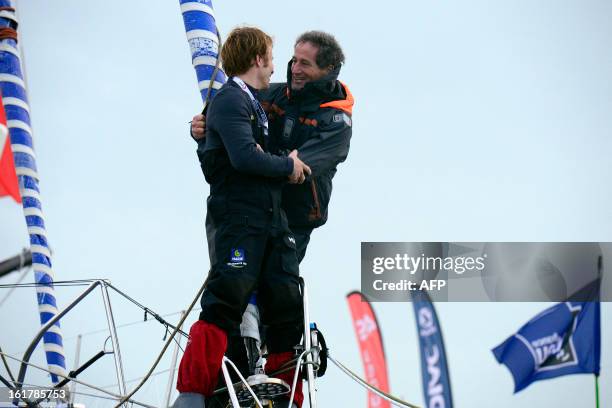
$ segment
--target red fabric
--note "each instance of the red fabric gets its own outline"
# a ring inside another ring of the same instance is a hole
[[[17,203],[21,203],[21,199],[19,191],[18,180],[15,171],[14,161],[12,151],[10,144],[10,139],[8,136],[8,131],[5,113],[3,105],[0,102],[0,197],[5,196],[11,196]]]
[[[294,352],[283,352],[281,353],[270,353],[267,358],[265,369],[269,376],[273,372],[279,369],[282,365],[294,358]],[[301,408],[304,398],[302,387],[302,373],[300,372],[298,376],[298,380],[296,384],[296,388],[294,397],[294,401],[299,408]],[[291,386],[292,386],[295,373],[295,370],[290,370],[274,376],[274,378],[278,378],[284,381]]]
[[[366,381],[370,384],[385,392],[389,393],[389,386],[386,360],[381,335],[375,314],[367,299],[360,292],[351,292],[347,297],[362,358],[365,374]],[[390,408],[392,404],[372,392],[368,391],[368,408]]]
[[[227,347],[227,335],[222,329],[211,323],[199,320],[193,324],[190,330],[190,337],[179,367],[177,383],[177,390],[180,392],[189,392],[202,394],[205,396],[211,396],[217,383],[218,378],[221,367],[222,359]]]

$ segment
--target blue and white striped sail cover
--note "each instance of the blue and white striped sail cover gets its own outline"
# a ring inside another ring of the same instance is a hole
[[[43,325],[58,313],[57,304],[53,284],[54,278],[41,203],[36,162],[33,143],[28,102],[21,67],[21,62],[17,42],[12,39],[5,39],[0,42],[0,88],[5,109],[16,170],[30,240],[32,256],[32,265],[35,276],[35,282],[45,286],[37,286],[37,297],[41,324]],[[44,346],[49,370],[54,384],[61,380],[57,374],[66,375],[65,357],[59,321],[44,334]],[[15,11],[6,8],[14,7],[9,0],[0,0],[0,28],[16,27]]]
[[[211,0],[180,0],[180,4],[185,28],[192,56],[192,61],[197,77],[200,91],[204,105],[208,102],[206,98],[211,81],[213,81],[210,96],[210,100],[214,96],[217,90],[226,82],[227,78],[224,72],[219,68],[214,78],[212,78],[219,55],[219,42],[215,18]]]

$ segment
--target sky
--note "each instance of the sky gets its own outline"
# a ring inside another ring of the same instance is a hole
[[[344,295],[360,286],[360,242],[365,241],[427,242],[432,241],[612,241],[612,160],[612,3],[604,1],[469,1],[456,2],[382,1],[366,3],[336,0],[300,2],[214,1],[218,25],[223,36],[239,24],[255,24],[275,37],[273,81],[282,81],[295,38],[304,31],[317,28],[335,34],[348,59],[340,75],[356,97],[350,155],[336,174],[328,224],[314,232],[301,272],[309,284],[312,317],[324,332],[332,355],[361,374],[362,367]],[[57,280],[104,278],[159,314],[172,314],[187,308],[207,274],[208,262],[204,225],[207,190],[188,131],[188,120],[202,108],[178,1],[21,1],[17,3],[43,205]],[[595,405],[593,375],[576,375],[539,382],[514,396],[510,372],[497,364],[490,351],[549,303],[438,303],[437,308],[445,338],[455,405],[475,407],[567,407]],[[412,307],[409,303],[375,303],[374,307],[383,331],[392,393],[416,404],[423,404],[417,339]],[[154,322],[140,323],[144,313],[113,293],[113,310],[117,324],[135,323],[120,329],[119,336],[127,380],[138,378],[148,370],[163,345],[164,329]],[[34,289],[18,289],[0,308],[0,347],[12,354],[22,354],[38,327]],[[62,322],[68,366],[72,368],[78,335],[82,333],[81,362],[103,349],[106,334],[94,332],[107,324],[99,294],[79,306]],[[319,406],[366,406],[366,392],[332,366],[318,384]],[[5,197],[0,200],[0,260],[16,254],[29,243],[21,208]],[[601,406],[612,406],[611,329],[607,322],[612,306],[605,302],[602,306]],[[83,380],[101,386],[114,384],[112,360],[109,355],[81,376]],[[162,372],[134,398],[162,406],[168,376]],[[65,306],[84,288],[57,288],[58,303]],[[44,384],[45,375],[32,369],[27,379]],[[103,407],[111,404],[87,399],[87,407]],[[157,369],[170,367],[170,351]],[[40,349],[32,360],[46,366]],[[14,282],[15,275],[0,283]]]

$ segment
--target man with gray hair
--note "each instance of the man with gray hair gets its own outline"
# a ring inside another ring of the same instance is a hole
[[[298,259],[301,263],[305,255],[312,231],[326,222],[328,217],[328,209],[332,188],[332,181],[338,165],[347,158],[352,132],[352,109],[354,100],[347,86],[337,79],[345,59],[343,51],[335,38],[330,34],[319,31],[308,31],[298,37],[294,46],[294,54],[287,67],[287,83],[272,83],[269,89],[259,93],[258,98],[268,115],[270,140],[269,147],[270,153],[285,154],[297,149],[299,159],[311,168],[312,174],[303,184],[295,185],[288,184],[283,187],[281,205],[287,215],[288,224],[295,238]],[[267,357],[266,372],[271,373],[293,358],[293,353],[273,353]],[[229,338],[228,353],[229,359],[244,360],[244,356],[237,355],[243,348],[241,338],[237,334]],[[204,138],[205,121],[203,115],[195,115],[191,127],[191,135],[197,142]],[[303,399],[302,384],[299,380],[294,401],[301,407]],[[276,376],[291,384],[294,370]],[[207,406],[214,407],[216,402],[210,401]]]
[[[299,260],[303,260],[312,230],[322,225],[327,221],[333,178],[338,164],[347,158],[352,132],[352,109],[354,100],[347,86],[337,79],[345,59],[342,49],[335,38],[330,34],[320,31],[309,31],[300,35],[295,42],[294,55],[287,65],[287,83],[273,83],[268,90],[261,92],[258,97],[267,113],[270,124],[271,148],[279,153],[298,149],[299,158],[313,170],[313,176],[302,185],[288,185],[284,187],[282,204],[287,214],[290,227],[296,236]],[[194,116],[191,126],[192,137],[197,140],[204,138],[205,123],[203,114]]]

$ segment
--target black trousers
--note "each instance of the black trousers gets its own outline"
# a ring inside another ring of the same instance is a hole
[[[239,369],[244,376],[248,376],[248,359],[245,347],[244,340],[241,336],[239,329],[228,333],[228,348],[225,354]],[[296,250],[298,261],[301,262],[304,258],[313,228],[311,227],[292,227],[291,230],[295,239]],[[206,407],[215,408],[226,408],[229,398],[226,392],[220,395],[206,399]],[[216,254],[214,246],[210,247],[214,240],[210,239],[216,231],[213,220],[209,214],[207,217],[207,235],[209,239],[209,254]],[[221,388],[225,387],[225,379],[220,375],[217,388]],[[264,336],[268,345],[270,334],[266,327]],[[235,383],[240,379],[230,369],[230,373]],[[258,303],[260,297],[258,295]]]
[[[306,253],[307,247],[309,243],[311,234],[313,230],[313,227],[303,227],[291,226],[290,229],[294,236],[296,245],[296,251],[299,263],[301,263]]]
[[[287,226],[286,219],[281,209],[271,212],[255,210],[229,214],[222,212],[218,215],[209,205],[209,213],[207,217],[207,231],[212,239],[213,249],[211,256],[212,264],[206,287],[201,299],[202,310],[200,319],[213,323],[225,330],[229,337],[238,332],[241,319],[253,291],[258,291],[258,305],[262,324],[267,327],[267,339],[268,349],[272,352],[292,351],[294,346],[299,343],[303,329],[303,307],[299,284],[299,271],[295,241]]]

